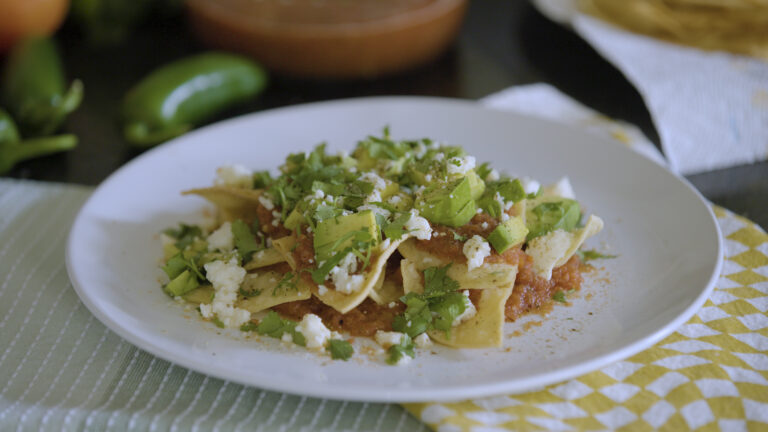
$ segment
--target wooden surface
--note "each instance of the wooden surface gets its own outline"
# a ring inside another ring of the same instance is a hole
[[[475,99],[513,85],[537,82],[548,82],[583,103],[607,115],[637,124],[657,145],[658,136],[640,96],[621,74],[576,35],[543,17],[527,2],[520,0],[476,0],[471,2],[459,39],[452,48],[432,64],[404,74],[372,80],[345,82],[311,82],[274,77],[268,90],[257,101],[221,116],[217,120],[236,115],[305,102],[375,95],[425,95]],[[187,28],[184,19],[150,22],[123,45],[106,50],[94,50],[87,47],[73,29],[67,28],[58,34],[68,76],[83,79],[86,95],[83,106],[67,120],[66,130],[79,136],[80,146],[70,153],[43,158],[21,164],[10,173],[11,177],[96,185],[117,168],[139,153],[123,142],[117,124],[119,103],[126,90],[152,69],[171,60],[204,50]],[[716,203],[750,218],[764,227],[768,227],[768,161],[755,164],[714,171],[687,177],[704,196]]]

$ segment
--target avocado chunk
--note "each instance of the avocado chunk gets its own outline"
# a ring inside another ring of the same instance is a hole
[[[504,202],[517,202],[522,200],[527,196],[521,182],[517,179],[513,180],[503,180],[487,183],[483,195],[478,201],[478,206],[483,209],[486,213],[495,218],[499,218],[504,210],[496,197],[497,192]]]
[[[469,181],[470,185],[471,197],[474,200],[481,198],[484,192],[486,187],[485,183],[477,174],[473,169],[467,173],[466,177]]]
[[[293,231],[298,228],[302,225],[306,223],[305,217],[298,207],[291,212],[284,222],[284,226],[288,229]]]
[[[165,286],[164,289],[171,297],[181,296],[197,288],[199,284],[195,274],[188,270],[185,270]]]
[[[463,178],[446,184],[444,183],[434,184],[426,188],[421,198],[417,200],[416,205],[421,215],[433,223],[446,225],[456,227],[466,224],[474,216],[476,209],[475,201],[471,198],[471,187],[470,180],[466,177]]]
[[[212,302],[213,296],[215,292],[211,285],[200,285],[199,287],[183,295],[184,300],[191,303],[206,304]]]
[[[526,224],[529,231],[526,239],[529,240],[559,229],[570,231],[578,224],[581,216],[580,207],[577,201],[571,199],[548,196],[550,197],[541,197],[528,203],[526,214]]]
[[[359,241],[371,241],[374,245],[379,237],[378,227],[374,213],[369,210],[332,218],[324,220],[318,223],[315,230],[314,243],[315,254],[318,262],[325,261],[332,257],[335,253],[341,251]]]
[[[513,246],[523,242],[525,240],[528,233],[528,229],[520,216],[516,216],[498,225],[490,234],[487,239],[498,253],[502,253]]]

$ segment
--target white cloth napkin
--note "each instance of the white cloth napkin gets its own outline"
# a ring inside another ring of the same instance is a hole
[[[668,166],[662,155],[658,150],[637,127],[631,124],[610,119],[596,112],[572,99],[548,84],[539,83],[512,87],[482,98],[480,102],[485,105],[494,108],[519,112],[577,126],[591,133],[617,140],[650,159],[664,166]]]
[[[570,23],[574,30],[610,62],[616,66],[638,90],[644,99],[660,136],[663,149],[672,170],[685,175],[754,162],[768,159],[768,62],[723,52],[710,52],[666,42],[626,31],[575,11],[573,0],[540,0],[534,3],[553,19]],[[595,83],[595,91],[599,91],[599,83]]]

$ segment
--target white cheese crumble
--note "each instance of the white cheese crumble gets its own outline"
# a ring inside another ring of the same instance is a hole
[[[388,238],[382,241],[379,246],[380,250],[386,250],[391,244],[391,240]]]
[[[526,176],[519,179],[521,183],[526,194],[530,194],[539,192],[540,187],[540,183],[537,181]]]
[[[319,199],[323,199],[325,197],[325,193],[321,190],[319,189],[317,190],[316,190],[313,196],[313,198]]]
[[[542,194],[556,196],[571,199],[575,199],[575,194],[568,178],[569,177],[564,177],[555,183],[547,186],[542,189]]]
[[[464,312],[460,315],[456,317],[452,323],[454,327],[471,318],[475,316],[477,311],[474,305],[469,298],[469,294],[468,290],[463,291],[465,308]]]
[[[488,182],[498,181],[500,178],[499,172],[495,169],[492,169],[486,176],[485,181]]]
[[[490,247],[487,241],[482,237],[478,235],[474,235],[473,237],[466,241],[463,247],[463,252],[467,259],[468,270],[472,270],[482,265],[485,258],[490,255]]]
[[[357,211],[360,212],[367,210],[371,210],[375,215],[381,215],[385,218],[389,218],[391,212],[377,205],[365,204],[357,208]]]
[[[404,228],[409,231],[410,235],[420,240],[429,240],[432,234],[432,230],[430,224],[425,218],[421,217],[416,209],[411,209],[411,218],[404,224]]]
[[[293,338],[291,333],[286,332],[282,334],[281,340],[284,342],[290,343],[293,342]]]
[[[304,336],[306,343],[306,347],[312,349],[323,349],[331,336],[331,331],[326,327],[318,316],[314,314],[305,314],[301,322],[296,326],[296,330]]]
[[[221,186],[229,186],[241,188],[253,188],[253,175],[252,171],[241,165],[235,164],[236,165],[231,165],[219,167],[216,171],[217,178],[214,181],[214,185]]]
[[[414,338],[413,339],[414,342],[417,347],[422,348],[426,348],[432,345],[432,342],[430,338],[426,332],[422,333]]]
[[[336,291],[346,294],[350,294],[361,289],[364,281],[364,276],[352,274],[357,270],[357,256],[351,252],[346,255],[343,260],[328,273],[336,287]]]
[[[322,285],[318,285],[318,294],[322,296],[323,295],[327,294],[328,290],[325,286],[321,284]]]
[[[481,228],[485,230],[486,229],[488,228],[488,223],[486,222],[482,222],[481,227]]]
[[[268,198],[263,195],[259,195],[258,200],[266,209],[270,211],[274,209],[274,203]]]
[[[475,168],[476,161],[473,156],[465,156],[461,158],[456,157],[450,158],[447,162],[446,167],[448,175],[456,174],[461,175],[465,175],[471,170]]]
[[[400,344],[405,336],[404,333],[396,332],[390,332],[386,331],[378,330],[375,335],[375,341],[380,345],[386,349],[391,346]]]
[[[217,260],[204,265],[207,274],[206,277],[212,283],[215,293],[212,304],[200,304],[200,311],[204,318],[211,318],[215,315],[224,326],[228,328],[236,328],[250,320],[251,313],[246,310],[234,307],[233,305],[237,298],[237,292],[247,272],[238,265],[236,258],[233,257],[228,261]]]
[[[427,174],[426,176],[425,174],[425,181],[430,182],[432,180],[432,176],[431,174]]]
[[[402,197],[399,195],[393,195],[388,198],[387,202],[392,205],[396,206],[402,201]]]
[[[230,222],[225,222],[216,230],[207,237],[208,247],[209,252],[218,250],[224,252],[230,252],[234,247],[234,235],[233,235]]]

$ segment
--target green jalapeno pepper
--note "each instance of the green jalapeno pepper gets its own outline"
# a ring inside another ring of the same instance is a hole
[[[268,80],[263,68],[247,58],[231,54],[211,52],[182,59],[155,70],[129,91],[124,98],[122,109],[124,125],[124,135],[127,141],[138,146],[147,147],[185,133],[201,122],[226,109],[251,99],[261,92]]]
[[[61,61],[52,40],[44,37],[29,37],[17,43],[10,52],[2,75],[2,100],[18,124],[24,135],[40,136],[52,133],[60,126],[67,114],[76,109],[83,97],[82,83],[76,79],[66,91]]]
[[[76,146],[77,140],[75,136],[69,134],[49,137],[37,138],[21,141],[18,131],[15,124],[8,113],[0,108],[0,174],[6,173],[17,163],[29,159],[71,149]]]

